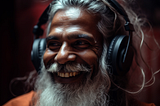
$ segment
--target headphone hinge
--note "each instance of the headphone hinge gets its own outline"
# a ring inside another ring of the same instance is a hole
[[[124,26],[126,31],[135,31],[133,26],[130,22],[126,22],[126,24]]]

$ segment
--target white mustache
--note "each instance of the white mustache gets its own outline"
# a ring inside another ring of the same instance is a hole
[[[54,63],[49,66],[49,68],[45,69],[49,72],[53,72],[52,73],[56,72],[60,72],[62,70],[65,72],[80,72],[81,71],[86,72],[90,72],[91,69],[89,67],[82,64],[69,62],[63,65],[63,64]]]

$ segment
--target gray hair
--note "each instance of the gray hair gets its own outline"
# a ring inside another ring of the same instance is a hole
[[[125,24],[123,24],[119,22],[124,22],[122,17],[121,20],[122,21],[118,21],[120,17],[117,17],[118,15],[116,11],[115,10],[111,11],[112,8],[113,10],[113,7],[109,5],[110,4],[106,1],[108,4],[108,6],[101,1],[97,0],[55,0],[49,5],[51,6],[49,16],[49,23],[48,25],[47,36],[50,30],[51,22],[53,18],[57,11],[66,9],[72,7],[77,7],[83,9],[88,12],[92,14],[99,14],[101,18],[102,19],[98,22],[97,26],[99,30],[102,34],[106,42],[107,38],[112,37],[116,34],[118,28],[116,27],[121,27]]]
[[[103,51],[101,56],[99,60],[100,63],[101,73],[108,75],[109,70],[110,72],[108,65],[107,67],[106,59],[107,49],[108,45],[113,37],[118,34],[126,34],[124,27],[125,20],[124,20],[123,16],[122,16],[109,4],[107,0],[53,0],[51,4],[50,5],[49,21],[48,24],[47,35],[49,34],[51,23],[54,16],[59,10],[63,10],[67,9],[71,7],[75,7],[80,8],[92,14],[98,14],[101,18],[97,25],[97,27],[103,36]],[[122,5],[128,15],[129,18],[131,23],[133,24],[135,31],[133,36],[136,38],[142,38],[140,46],[136,47],[133,43],[132,45],[135,49],[140,50],[140,53],[142,56],[141,51],[141,47],[144,39],[144,34],[142,30],[142,26],[144,25],[145,21],[146,20],[142,21],[144,19],[139,18],[138,15],[133,12],[131,8],[128,7],[127,3],[123,0],[125,5]],[[142,90],[143,86],[144,88],[145,79],[145,75],[143,75],[143,68],[139,66],[142,72],[143,78],[143,83],[140,89],[136,93]],[[140,57],[136,55],[135,59],[136,58],[140,58],[144,64],[143,58],[141,55]],[[111,82],[109,76],[108,77],[108,83],[110,87]],[[134,93],[136,92],[128,92],[130,93]],[[137,65],[139,64],[136,60]]]
[[[49,34],[51,23],[54,16],[59,10],[64,10],[69,8],[74,7],[80,8],[88,12],[89,13],[94,14],[98,14],[101,18],[97,25],[97,27],[103,36],[103,51],[101,56],[99,60],[100,64],[99,64],[100,66],[102,75],[107,76],[108,76],[106,82],[108,82],[108,87],[107,89],[109,90],[111,82],[107,72],[106,69],[109,71],[106,61],[106,57],[108,44],[109,44],[111,40],[118,31],[118,30],[123,29],[123,30],[125,29],[119,27],[123,27],[124,23],[123,24],[120,22],[124,22],[124,20],[121,16],[120,17],[114,9],[113,11],[113,7],[106,1],[108,5],[107,7],[102,1],[94,0],[54,0],[50,5],[49,21],[48,26],[47,35]]]
[[[96,14],[100,15],[101,18],[97,25],[97,27],[103,36],[103,43],[104,41],[103,48],[103,52],[100,61],[101,62],[100,65],[102,65],[103,69],[106,71],[107,67],[108,69],[105,59],[106,59],[107,49],[108,45],[113,37],[118,33],[119,34],[123,32],[124,33],[125,33],[124,28],[124,20],[110,4],[106,1],[105,2],[105,3],[99,0],[54,0],[50,5],[49,22],[48,24],[47,35],[49,34],[51,23],[54,16],[59,10],[62,10],[67,9],[71,7],[75,7],[80,8],[92,14]],[[107,7],[106,5],[107,2]],[[106,73],[105,71],[104,74]]]
[[[98,14],[101,18],[97,25],[97,27],[103,36],[103,51],[101,56],[99,60],[100,64],[99,65],[100,70],[98,74],[102,75],[104,77],[106,84],[105,83],[106,90],[108,93],[111,86],[111,80],[108,73],[109,70],[107,65],[106,60],[107,49],[108,45],[113,37],[118,34],[125,34],[126,32],[123,27],[125,22],[121,15],[119,15],[117,11],[105,0],[100,1],[101,0],[53,0],[53,1],[50,5],[49,20],[48,24],[47,35],[49,34],[52,20],[54,16],[59,10],[64,10],[73,7],[79,8],[84,10],[92,14]],[[144,35],[141,26],[144,24],[133,11],[128,8],[124,6],[127,14],[129,14],[129,18],[131,23],[134,25],[135,31],[134,37],[143,35],[141,36],[143,37]],[[143,76],[143,83],[141,86],[140,90],[139,90],[135,92],[131,92],[118,86],[116,87],[121,88],[122,91],[125,91],[132,94],[140,92],[143,88],[145,83],[145,76],[142,68],[139,66],[141,69]],[[127,103],[127,96],[125,100],[122,96],[123,101]],[[143,60],[143,56],[139,57]],[[143,44],[143,39],[140,40]],[[138,47],[137,48],[142,48],[140,47],[142,46]],[[135,57],[138,58],[138,56]],[[135,48],[136,50],[136,47],[134,47]],[[124,87],[126,87],[125,85]],[[104,2],[105,1],[105,4]],[[138,65],[138,62],[137,63]]]

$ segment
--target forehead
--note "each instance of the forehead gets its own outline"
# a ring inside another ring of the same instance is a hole
[[[51,26],[50,29],[49,36],[52,35],[67,35],[67,36],[74,33],[80,33],[87,34],[89,33],[94,39],[100,41],[98,40],[102,39],[101,33],[99,31],[97,26],[99,19],[100,19],[98,14],[93,14],[88,12],[84,9],[71,7],[66,9],[57,11],[52,20]]]
[[[57,11],[57,12],[54,16],[52,20],[52,22],[51,27],[53,28],[57,26],[64,25],[62,26],[67,25],[65,26],[70,25],[80,25],[85,27],[88,26],[94,26],[92,27],[97,28],[97,24],[99,20],[99,15],[97,14],[92,14],[83,9],[79,8],[76,8],[73,7],[69,8],[62,10]]]

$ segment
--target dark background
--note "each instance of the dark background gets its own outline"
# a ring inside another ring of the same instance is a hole
[[[34,70],[34,68],[31,62],[31,59],[30,54],[32,46],[33,40],[33,36],[32,31],[33,27],[37,22],[41,14],[51,1],[45,2],[38,0],[1,0],[0,5],[0,51],[1,49],[0,56],[0,105],[4,104],[5,103],[9,100],[15,97],[15,96],[10,93],[9,87],[11,80],[18,77],[23,77],[30,72]],[[152,25],[154,30],[155,37],[159,42],[160,40],[160,1],[158,0],[137,0],[137,5],[141,7],[142,8],[142,12],[146,15],[149,21]],[[136,95],[137,98],[142,101],[147,102],[152,102],[156,104],[158,106],[160,106],[160,74],[159,72],[156,76],[156,80],[153,86],[144,89],[141,93]],[[158,55],[157,58],[154,62],[150,63],[155,69],[155,70],[160,68],[160,59]],[[24,90],[20,87],[16,89],[15,90],[17,96],[22,94]]]

